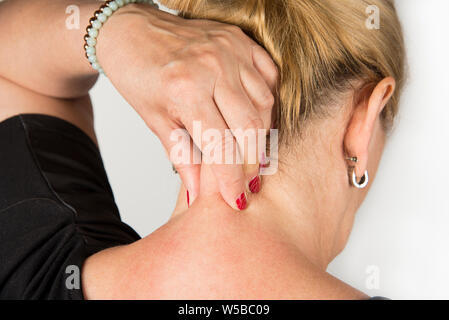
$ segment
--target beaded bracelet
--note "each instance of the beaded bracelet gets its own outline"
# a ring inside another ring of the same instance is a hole
[[[87,32],[84,38],[85,42],[84,46],[86,57],[90,63],[93,69],[97,70],[99,73],[104,74],[104,72],[99,63],[96,54],[96,50],[97,38],[100,30],[103,25],[108,19],[112,14],[120,8],[128,4],[135,3],[146,3],[155,7],[158,8],[158,5],[152,0],[108,0],[95,12],[93,17],[89,20],[89,24],[85,31]]]

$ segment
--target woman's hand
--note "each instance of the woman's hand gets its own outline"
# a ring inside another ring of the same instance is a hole
[[[271,113],[274,102],[273,92],[277,81],[277,68],[268,54],[237,27],[206,20],[188,20],[156,10],[146,5],[127,5],[119,10],[108,20],[100,31],[97,47],[97,57],[105,72],[116,88],[135,109],[162,142],[168,154],[180,142],[169,139],[174,129],[186,128],[190,136],[184,146],[184,151],[193,151],[193,142],[202,149],[203,139],[194,135],[194,121],[200,121],[202,131],[209,129],[218,129],[224,140],[214,141],[223,151],[230,146],[225,143],[225,129],[270,129]],[[222,196],[229,205],[237,209],[243,209],[244,205],[241,198],[251,180],[258,176],[259,165],[257,156],[257,162],[245,167],[240,164],[214,164],[214,171]],[[189,193],[191,204],[199,192],[200,164],[190,162],[175,165]],[[240,151],[248,159],[244,147],[244,139],[238,136],[237,141]]]

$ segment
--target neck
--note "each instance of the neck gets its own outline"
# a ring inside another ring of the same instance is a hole
[[[187,278],[194,275],[209,283],[215,283],[220,292],[228,292],[232,297],[283,298],[314,297],[318,298],[329,297],[337,287],[345,292],[354,292],[325,272],[328,265],[345,243],[349,224],[344,220],[346,210],[342,210],[345,196],[338,192],[322,193],[330,187],[319,188],[305,180],[305,174],[300,175],[298,169],[298,174],[279,174],[264,177],[262,191],[256,195],[250,195],[249,206],[244,212],[236,212],[225,203],[219,192],[202,192],[189,209],[174,216],[170,223],[148,237],[152,248],[163,248],[160,257],[169,261],[169,267],[177,270],[178,275]],[[211,272],[211,266],[219,266],[219,272]],[[335,177],[331,177],[329,185],[338,185],[335,181]],[[241,284],[249,281],[253,285],[243,288]],[[175,261],[182,261],[183,267],[179,268]]]
[[[330,195],[303,179],[295,176],[296,184],[291,175],[278,175],[263,177],[263,187],[260,194],[253,196],[250,207],[243,214],[254,215],[259,222],[271,226],[274,233],[284,241],[296,247],[301,254],[318,268],[325,270],[329,264],[340,251],[346,242],[352,220],[348,219]]]
[[[260,193],[249,195],[250,205],[244,212],[237,213],[226,204],[217,192],[201,196],[190,209],[183,214],[186,223],[192,223],[196,225],[197,232],[204,234],[204,230],[225,230],[227,237],[242,238],[241,231],[247,235],[254,234],[250,238],[254,245],[262,238],[272,243],[282,243],[286,248],[293,249],[295,255],[301,257],[321,270],[326,270],[328,265],[339,252],[343,248],[352,225],[352,215],[345,215],[346,208],[341,200],[345,196],[340,192],[336,191],[330,192],[326,186],[320,188],[313,184],[316,179],[307,180],[304,174],[283,172],[270,176],[264,176],[262,181],[263,186]],[[266,242],[260,245],[267,246]],[[262,232],[263,237],[259,237]],[[217,237],[216,233],[212,237]]]

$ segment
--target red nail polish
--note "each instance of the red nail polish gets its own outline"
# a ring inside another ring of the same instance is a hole
[[[247,207],[247,203],[246,194],[244,193],[242,193],[238,199],[236,201],[237,206],[239,210],[243,210]]]
[[[259,176],[254,177],[249,183],[249,190],[253,193],[258,193],[260,190],[261,181]]]
[[[270,162],[269,161],[266,157],[265,152],[262,153],[262,158],[260,163],[260,167],[263,168],[268,168],[270,166]]]
[[[186,193],[187,195],[187,202],[189,208],[190,206],[190,200],[189,196],[189,192],[188,189]]]

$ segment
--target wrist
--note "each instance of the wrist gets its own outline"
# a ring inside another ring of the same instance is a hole
[[[85,42],[84,46],[87,58],[93,69],[103,73],[104,71],[103,67],[105,62],[107,62],[112,54],[114,57],[117,52],[120,54],[127,49],[126,42],[126,38],[130,35],[129,33],[139,29],[132,28],[132,25],[142,13],[148,14],[148,10],[155,10],[153,1],[149,0],[137,0],[138,2],[129,3],[128,0],[108,0],[97,10],[89,21],[89,25],[86,29],[87,33],[84,38]],[[125,39],[125,43],[121,42]]]

